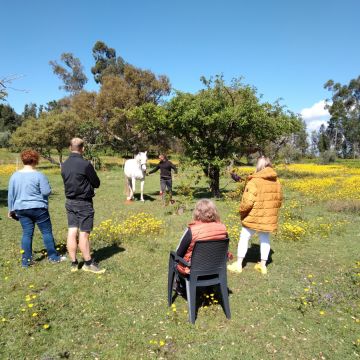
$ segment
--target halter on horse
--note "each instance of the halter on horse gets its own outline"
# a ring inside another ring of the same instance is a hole
[[[134,200],[135,184],[135,180],[141,180],[140,187],[141,189],[140,200],[144,202],[143,196],[143,192],[144,184],[146,169],[147,156],[147,152],[140,152],[132,159],[126,160],[124,167],[124,171],[126,180],[127,192],[128,195],[127,200]]]

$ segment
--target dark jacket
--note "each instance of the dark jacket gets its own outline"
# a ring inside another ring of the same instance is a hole
[[[95,195],[94,188],[100,187],[100,181],[97,175],[95,170],[90,162],[84,159],[81,154],[72,152],[69,156],[67,160],[62,164],[61,169],[61,173],[63,180],[65,188],[65,195],[67,199],[86,200],[90,201]]]
[[[163,179],[167,180],[172,178],[171,169],[173,169],[177,174],[177,169],[175,165],[170,161],[168,160],[163,160],[165,161],[160,161],[158,165],[150,171],[149,170],[149,174],[151,174],[155,172],[160,169],[160,178]]]

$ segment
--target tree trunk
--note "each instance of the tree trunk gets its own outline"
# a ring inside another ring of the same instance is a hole
[[[204,171],[205,175],[209,178],[210,182],[210,190],[213,196],[217,198],[221,197],[219,184],[220,178],[220,170],[219,166],[210,164]]]

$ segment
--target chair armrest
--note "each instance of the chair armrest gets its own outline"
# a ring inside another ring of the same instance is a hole
[[[181,263],[186,266],[189,267],[191,267],[191,264],[183,259],[183,258],[177,255],[175,251],[171,251],[170,254],[172,257],[173,255],[174,260]]]

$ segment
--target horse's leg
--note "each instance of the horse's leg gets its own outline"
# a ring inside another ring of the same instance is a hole
[[[141,201],[144,201],[143,195],[144,183],[144,179],[142,179],[140,184],[141,186],[140,185],[141,189],[141,199],[140,197]]]
[[[131,183],[131,179],[129,178],[127,178],[128,195],[127,199],[128,201],[132,199],[133,195],[133,191]]]
[[[134,200],[135,188],[136,184],[136,180],[135,177],[132,177],[132,188],[133,194],[132,192],[132,197]]]

